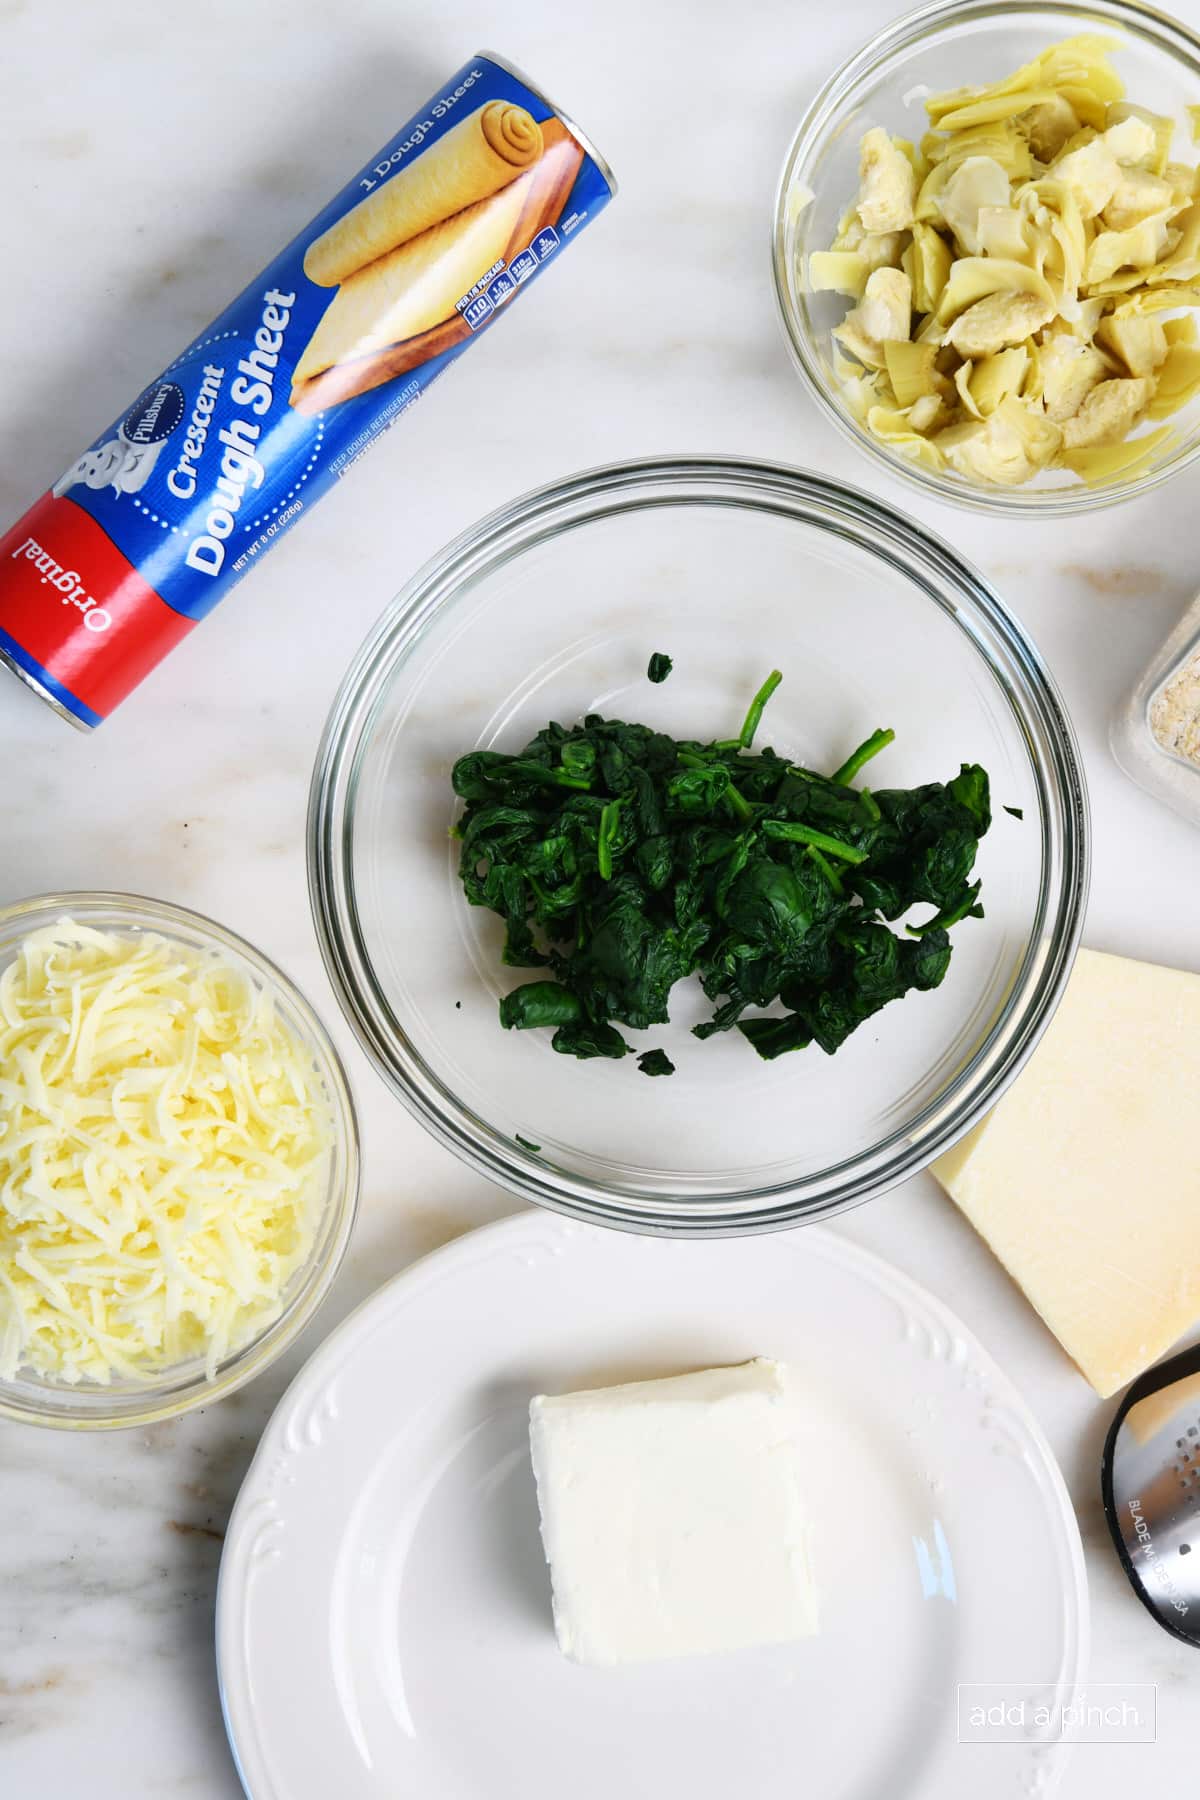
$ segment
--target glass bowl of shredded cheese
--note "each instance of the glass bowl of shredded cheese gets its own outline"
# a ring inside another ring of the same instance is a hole
[[[838,72],[815,100],[788,151],[776,196],[773,253],[776,295],[793,360],[822,406],[848,436],[896,475],[939,499],[1002,513],[1055,516],[1125,499],[1160,484],[1200,456],[1200,40],[1174,20],[1125,2],[996,4],[996,0],[940,0],[894,23]]]
[[[353,1102],[337,1053],[309,1005],[283,974],[249,945],[208,919],[165,903],[115,894],[60,894],[0,910],[0,1416],[71,1428],[128,1426],[172,1416],[228,1394],[266,1367],[296,1338],[329,1289],[348,1242],[358,1193],[358,1145]]]

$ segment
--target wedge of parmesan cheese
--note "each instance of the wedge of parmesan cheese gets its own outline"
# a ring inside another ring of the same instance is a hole
[[[1200,1167],[1194,1143],[1200,1076],[1200,976],[1083,949],[1058,1012],[1022,1074],[978,1128],[934,1165],[932,1171],[990,1246],[1097,1392],[1110,1396],[1157,1359],[1200,1319]]]

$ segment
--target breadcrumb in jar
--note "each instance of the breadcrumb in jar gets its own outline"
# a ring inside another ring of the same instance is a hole
[[[1152,700],[1149,711],[1150,732],[1161,749],[1200,768],[1200,650],[1196,650],[1184,661],[1166,681]]]

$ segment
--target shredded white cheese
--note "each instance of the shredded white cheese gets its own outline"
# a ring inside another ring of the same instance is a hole
[[[285,1024],[247,967],[157,935],[98,931],[65,919],[28,937],[0,976],[0,1378],[9,1379],[22,1367],[67,1383],[154,1378],[172,1366],[202,1357],[209,1374],[280,1314],[286,1288],[312,1248],[331,1146],[331,1109],[312,1055]]]

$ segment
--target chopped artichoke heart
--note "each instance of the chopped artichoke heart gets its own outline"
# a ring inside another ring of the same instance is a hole
[[[1003,168],[1013,182],[1028,180],[1033,173],[1033,159],[1027,142],[1011,120],[998,123],[979,126],[957,134],[949,140],[942,160],[949,174],[964,161],[976,156],[989,158]]]
[[[968,361],[962,364],[954,376],[955,385],[965,410],[973,419],[982,420],[991,416],[1009,395],[1020,395],[1028,370],[1030,354],[1023,344],[984,358],[977,363]]]
[[[1200,349],[1187,342],[1178,341],[1170,345],[1158,372],[1155,394],[1147,410],[1148,417],[1155,419],[1166,418],[1188,403],[1200,390]],[[1167,326],[1172,323],[1185,323],[1185,321],[1170,321]]]
[[[1080,121],[1081,131],[1101,133],[1105,126],[1109,102],[1091,91],[1085,86],[1067,83],[1059,91],[1075,111]],[[1080,134],[1076,134],[1076,140],[1068,140],[1066,148],[1075,148]]]
[[[1096,137],[1090,142],[1059,157],[1051,167],[1052,177],[1072,190],[1082,217],[1087,220],[1100,214],[1112,197],[1121,179],[1121,167],[1104,137]]]
[[[868,370],[878,372],[884,369],[883,347],[864,333],[856,309],[834,328],[833,335],[858,363]]]
[[[1178,191],[1161,178],[1137,168],[1122,170],[1120,182],[1101,214],[1103,225],[1111,231],[1125,231],[1156,214],[1180,206]]]
[[[1088,290],[1090,297],[1099,299],[1104,303],[1112,303],[1135,291],[1140,291],[1147,286],[1153,285],[1153,268],[1149,271],[1137,269],[1128,269],[1120,271],[1106,280],[1093,283]]]
[[[883,345],[885,363],[889,380],[898,405],[902,408],[910,407],[922,398],[937,394],[935,371],[936,347],[929,344],[890,340]]]
[[[965,358],[978,358],[1020,343],[1046,325],[1054,316],[1054,302],[1032,293],[1001,292],[992,294],[977,302],[958,317],[946,333],[946,340]]]
[[[1029,352],[1023,344],[999,352],[975,364],[970,383],[971,393],[980,416],[989,417],[1008,397],[1020,395],[1029,366]]]
[[[881,267],[899,267],[902,260],[906,233],[869,234],[858,229],[855,233],[846,235],[835,244],[833,253],[857,255],[864,264],[868,274]]]
[[[1088,298],[1080,303],[1078,317],[1071,322],[1071,329],[1074,335],[1088,342],[1093,339],[1101,318],[1104,314],[1105,302],[1097,298]]]
[[[903,271],[890,269],[873,270],[867,281],[863,299],[856,311],[862,331],[874,342],[880,344],[896,339],[907,340],[911,331],[912,297],[911,281]]]
[[[953,173],[953,167],[945,162],[939,162],[932,166],[919,187],[914,204],[914,226],[918,224],[930,226],[942,224],[941,197]]]
[[[848,250],[857,249],[866,235],[858,217],[856,202],[841,215],[832,248],[836,250]]]
[[[1076,449],[1118,442],[1125,437],[1141,417],[1153,397],[1155,384],[1151,379],[1115,378],[1100,383],[1089,392],[1077,413],[1064,422],[1062,429],[1064,448]]]
[[[846,383],[863,375],[862,367],[858,362],[845,354],[836,342],[832,345],[831,359],[834,376],[841,383]]]
[[[976,241],[978,250],[987,257],[1034,262],[1034,249],[1027,236],[1025,218],[1018,209],[1010,205],[980,207],[977,218]]]
[[[1119,476],[1129,477],[1152,463],[1160,451],[1172,441],[1173,433],[1168,425],[1157,430],[1123,442],[1066,449],[1062,452],[1061,463],[1090,485]]]
[[[834,252],[849,252],[859,255],[867,265],[868,272],[883,266],[899,267],[905,243],[905,234],[899,231],[879,233],[865,231],[855,209],[851,208],[842,220],[832,248]]]
[[[1085,283],[1090,286],[1107,280],[1123,269],[1148,270],[1157,264],[1168,248],[1171,215],[1169,211],[1153,215],[1125,231],[1103,231],[1097,234],[1088,251],[1085,266]]]
[[[866,260],[856,252],[831,252],[812,252],[808,258],[808,285],[811,292],[835,292],[857,300],[862,298],[870,271]]]
[[[907,158],[919,180],[923,170],[924,158],[920,148],[910,140],[897,136],[892,136],[891,141],[894,148],[898,150]]]
[[[915,429],[907,415],[901,411],[878,406],[869,411],[866,418],[867,427],[875,437],[903,456],[936,472],[943,467],[943,460],[934,443]]]
[[[1122,99],[1109,106],[1105,123],[1108,130],[1130,119],[1141,120],[1151,129],[1154,141],[1153,148],[1149,153],[1134,159],[1137,166],[1156,176],[1162,175],[1170,158],[1175,129],[1174,120]],[[1121,157],[1121,161],[1128,162],[1128,157]]]
[[[938,308],[939,318],[947,325],[990,295],[1031,295],[1041,301],[1048,319],[1054,316],[1054,296],[1048,281],[1029,265],[1012,260],[990,257],[963,257],[954,262]],[[1000,345],[988,345],[989,350]]]
[[[1057,306],[1060,316],[1068,320],[1076,319],[1080,303],[1078,296],[1087,250],[1087,230],[1081,217],[1076,199],[1070,188],[1060,182],[1048,178],[1025,185],[1018,197],[1018,207],[1028,221],[1027,230],[1034,243],[1034,259],[1042,274],[1052,281],[1057,293]]]
[[[935,392],[919,397],[909,408],[909,418],[914,429],[925,434],[938,422],[943,406],[941,396]]]
[[[869,377],[860,374],[845,377],[842,392],[850,411],[860,424],[865,424],[870,410],[878,404],[880,396],[874,384]]]
[[[1116,357],[1131,377],[1143,378],[1155,374],[1166,359],[1169,347],[1165,329],[1161,321],[1153,317],[1119,319],[1114,316],[1103,320],[1096,333],[1096,343]]]
[[[954,384],[965,411],[972,419],[980,420],[983,416],[971,391],[971,377],[974,371],[974,364],[968,361],[961,364],[954,374]]]
[[[858,218],[868,233],[885,233],[901,230],[911,225],[916,188],[915,172],[907,155],[896,146],[883,128],[875,127],[864,136],[860,149],[860,190],[857,205]]]
[[[944,114],[938,121],[941,129],[953,132],[1015,119],[1036,105],[1055,99],[1054,90],[1049,88],[1031,88],[1022,92],[1007,94],[995,92],[987,93]]]
[[[1137,113],[1129,112],[1122,119],[1109,125],[1102,137],[1119,164],[1149,167],[1158,155],[1158,137],[1153,125]]]
[[[1161,172],[1163,178],[1180,198],[1188,201],[1200,195],[1200,169],[1181,164],[1168,163]]]
[[[1128,295],[1118,302],[1114,310],[1114,316],[1146,315],[1162,311],[1175,311],[1184,306],[1200,306],[1200,288],[1178,283],[1145,289]]]
[[[923,324],[912,333],[913,341],[933,344],[941,353],[945,342],[945,328],[941,325],[936,312],[928,315]],[[956,353],[948,349],[944,354],[952,359],[948,368],[940,353],[937,366],[946,373],[952,373],[958,359]]]
[[[1088,393],[1110,374],[1105,359],[1092,345],[1065,333],[1057,333],[1047,337],[1040,348],[1039,359],[1040,392],[1047,418],[1060,424],[1077,413]]]
[[[1200,205],[1192,204],[1174,217],[1173,226],[1178,232],[1178,239],[1165,259],[1156,267],[1147,272],[1147,283],[1152,285],[1173,281],[1192,281],[1200,276]]]
[[[920,313],[933,313],[938,306],[948,280],[952,264],[952,253],[948,244],[930,225],[914,224],[907,266],[912,282],[914,309]]]
[[[1034,155],[1042,164],[1049,164],[1060,152],[1068,140],[1079,131],[1081,122],[1070,103],[1060,94],[1055,93],[1049,100],[1036,103],[1021,116],[1018,124],[1026,137]]]
[[[1025,341],[1024,347],[1027,352],[1026,372],[1021,386],[1020,397],[1028,401],[1041,402],[1043,391],[1042,349],[1036,337],[1031,337]]]
[[[864,233],[858,252],[866,262],[870,273],[879,268],[899,268],[904,246],[904,233],[897,231],[884,233]]]
[[[1010,195],[1009,177],[999,163],[987,156],[973,156],[960,163],[952,172],[941,193],[940,200],[941,217],[967,255],[978,255],[983,247],[979,239],[979,217],[981,209],[1008,207]]]
[[[869,369],[880,370],[884,367],[883,345],[890,340],[908,340],[911,327],[911,282],[903,271],[883,269],[872,272],[867,281],[862,301],[835,329],[834,336]]]
[[[1055,87],[1072,78],[1086,81],[1090,70],[1103,71],[1107,68],[1107,55],[1115,47],[1112,41],[1089,34],[1080,34],[1055,45],[1002,80],[987,87],[963,87],[930,96],[925,105],[932,125],[943,126],[946,116],[970,102],[991,95],[1018,94],[1040,85]]]
[[[1021,485],[1050,465],[1060,450],[1062,438],[1059,428],[1042,417],[1039,408],[1009,396],[986,421],[960,424],[940,433],[933,441],[951,467],[964,476],[981,483],[1009,486]]]

